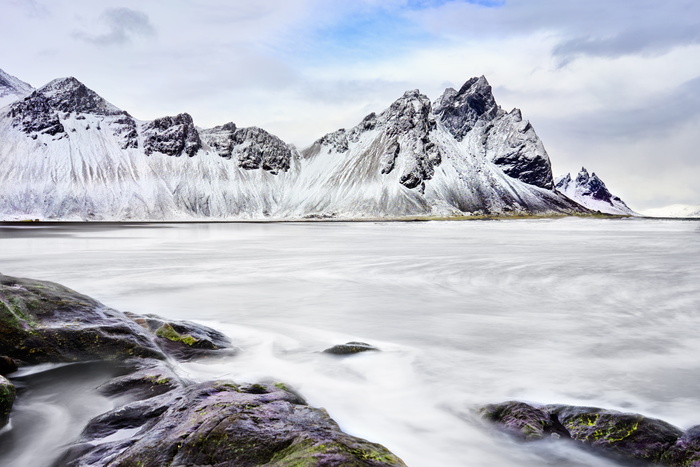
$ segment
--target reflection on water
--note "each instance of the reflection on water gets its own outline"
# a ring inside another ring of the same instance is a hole
[[[607,465],[604,461],[559,445],[520,446],[484,430],[470,412],[478,404],[512,399],[602,406],[644,413],[686,427],[700,422],[699,400],[700,368],[696,335],[700,316],[700,238],[697,221],[559,219],[552,220],[386,223],[216,224],[62,226],[46,228],[0,228],[0,273],[57,281],[119,309],[202,321],[226,331],[244,352],[232,359],[214,364],[189,363],[180,371],[199,379],[227,377],[238,381],[283,380],[297,388],[312,404],[325,407],[346,431],[383,443],[414,466],[476,466]],[[381,348],[383,352],[338,359],[317,352],[348,340],[364,340]]]

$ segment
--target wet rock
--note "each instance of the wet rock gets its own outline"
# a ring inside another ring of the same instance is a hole
[[[186,383],[175,373],[170,365],[163,361],[151,359],[139,359],[125,362],[128,366],[132,366],[128,374],[113,379],[98,388],[101,393],[107,396],[118,397],[131,401],[142,400],[161,395],[175,389],[184,387]]]
[[[380,445],[345,434],[324,410],[310,407],[298,396],[277,386],[260,384],[245,386],[224,382],[206,382],[171,391],[165,394],[131,404],[93,419],[84,431],[79,444],[71,448],[59,464],[68,466],[91,465],[207,465],[220,467],[237,466],[280,466],[307,465],[330,466],[403,466],[404,462]]]
[[[527,441],[539,440],[549,436],[570,438],[569,434],[557,419],[545,409],[532,406],[522,402],[513,401],[504,403],[488,405],[479,410],[479,414],[485,419],[495,423],[507,433]]]
[[[506,403],[485,406],[479,411],[483,418],[495,423],[507,432],[525,440],[536,440],[541,439],[552,433],[556,434],[555,438],[569,438],[596,452],[623,462],[636,462],[677,466],[695,465],[690,463],[689,459],[699,459],[698,452],[700,430],[690,430],[685,434],[679,429],[661,420],[649,418],[639,414],[625,413],[598,408],[557,405],[535,406],[519,402],[504,402]]]
[[[689,428],[662,457],[662,463],[672,466],[695,467],[700,467],[700,425]]]
[[[4,376],[17,371],[18,367],[17,363],[11,357],[5,356],[0,356],[0,375]]]
[[[186,361],[196,358],[233,355],[237,350],[223,333],[208,327],[187,321],[167,321],[155,315],[139,315],[127,312],[126,315],[155,336],[155,343],[168,355],[180,361]]]
[[[354,354],[362,352],[371,351],[379,351],[379,349],[369,344],[361,342],[349,342],[345,344],[336,345],[323,351],[324,353],[328,353],[338,355],[347,355]]]
[[[8,422],[10,413],[15,399],[16,393],[15,386],[2,376],[0,376],[0,428],[4,427]]]
[[[0,275],[0,355],[7,355],[17,360],[32,364],[50,362],[68,362],[94,360],[122,360],[137,357],[165,359],[165,355],[154,342],[151,334],[119,311],[108,308],[95,300],[56,283]]]

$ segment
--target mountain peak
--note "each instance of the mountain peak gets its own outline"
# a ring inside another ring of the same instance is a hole
[[[457,92],[449,87],[434,104],[434,112],[437,118],[455,138],[459,141],[481,121],[490,121],[497,117],[502,111],[495,101],[491,88],[485,76],[470,78]]]
[[[100,115],[114,115],[122,113],[120,109],[108,102],[77,79],[73,77],[57,78],[37,90],[37,93],[41,94],[48,100],[48,104],[56,110],[68,113],[74,112],[79,113],[86,113]]]
[[[636,215],[621,199],[610,192],[603,181],[594,173],[589,174],[586,168],[582,167],[573,183],[570,174],[557,179],[556,186],[557,190],[578,203],[590,209],[610,214],[625,215]]]

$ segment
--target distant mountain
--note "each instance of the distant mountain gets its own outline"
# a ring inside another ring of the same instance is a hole
[[[534,130],[517,109],[507,113],[496,104],[487,80],[483,77],[470,79],[460,90],[449,89],[434,103],[416,90],[407,92],[385,111],[368,115],[357,126],[325,135],[302,152],[259,127],[239,128],[233,122],[209,129],[198,128],[187,113],[141,122],[105,100],[73,77],[55,80],[0,110],[0,219],[151,220],[223,219],[381,218],[387,217],[580,213],[588,210],[554,190],[549,158]]]
[[[7,73],[0,69],[0,108],[1,108],[30,94],[34,89],[32,86]]]
[[[620,215],[639,215],[631,209],[618,197],[612,194],[607,188],[601,179],[593,172],[590,176],[586,169],[582,168],[575,179],[572,180],[570,173],[557,178],[555,186],[558,191],[562,193],[570,199],[591,210],[607,214]]]
[[[650,217],[684,218],[700,218],[700,205],[673,204],[665,207],[650,209],[642,211],[641,214]]]

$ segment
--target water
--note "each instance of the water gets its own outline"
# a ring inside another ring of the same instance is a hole
[[[312,405],[325,407],[345,431],[384,444],[412,466],[608,466],[609,462],[559,444],[519,445],[488,430],[472,415],[478,404],[511,400],[600,406],[662,418],[683,428],[700,423],[700,338],[700,222],[659,220],[570,219],[454,222],[229,224],[7,226],[0,228],[0,273],[59,282],[121,310],[199,321],[225,331],[243,351],[237,357],[214,364],[188,363],[179,370],[198,379],[227,378],[241,382],[284,381],[301,392]],[[61,377],[50,389],[32,383],[42,372],[15,378],[28,388],[18,402],[11,430],[0,435],[0,465],[44,467],[78,434],[83,421],[110,408],[112,402],[94,393],[93,388],[111,376],[109,369],[100,368]],[[318,351],[354,339],[380,346],[382,352],[337,359]],[[78,389],[85,404],[69,403]]]

